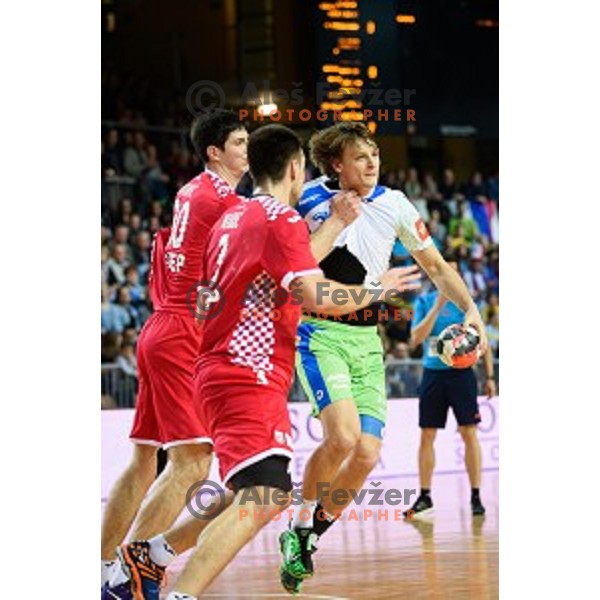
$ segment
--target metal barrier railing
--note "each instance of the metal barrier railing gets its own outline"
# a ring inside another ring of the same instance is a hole
[[[134,408],[138,385],[137,378],[125,373],[118,365],[110,363],[101,365],[101,387],[103,399],[103,408]],[[423,372],[422,361],[411,359],[409,360],[390,360],[386,362],[386,393],[389,398],[418,397],[418,388]],[[302,402],[308,400],[297,378],[295,378],[289,396],[291,402]],[[480,395],[483,393],[486,378],[483,365],[479,363],[476,367]],[[495,359],[494,367],[497,383],[499,380],[499,360]]]

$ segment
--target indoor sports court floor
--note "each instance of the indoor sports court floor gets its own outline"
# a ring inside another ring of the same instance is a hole
[[[435,513],[418,522],[408,523],[394,519],[394,507],[387,506],[370,507],[374,511],[388,509],[388,520],[347,521],[337,524],[325,535],[315,556],[316,575],[304,584],[302,592],[294,598],[320,600],[429,599],[498,599],[498,484],[499,474],[496,469],[483,472],[481,492],[487,512],[484,518],[470,516],[468,479],[465,473],[434,475],[433,490]],[[280,521],[272,523],[253,540],[209,589],[202,598],[248,599],[293,598],[282,590],[278,581],[279,556],[277,538],[285,523]],[[383,482],[388,489],[418,489],[417,478],[390,478]],[[185,554],[168,569],[168,581],[173,582],[185,562]],[[355,508],[358,516],[362,509],[352,505],[348,510]]]

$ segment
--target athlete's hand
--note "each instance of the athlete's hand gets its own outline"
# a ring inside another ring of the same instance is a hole
[[[389,291],[393,291],[398,293],[410,290],[415,290],[421,288],[421,276],[419,268],[416,264],[412,266],[392,268],[383,274],[380,278],[380,283],[384,290],[384,294]]]
[[[487,351],[488,345],[486,330],[479,312],[474,302],[465,314],[464,325],[474,327],[478,331],[480,338],[480,342],[481,356]]]
[[[338,219],[346,226],[347,226],[357,219],[361,212],[362,206],[361,198],[354,190],[348,190],[337,193],[330,201],[331,218]]]
[[[487,398],[491,398],[495,396],[496,394],[496,383],[494,379],[487,379],[484,388]]]

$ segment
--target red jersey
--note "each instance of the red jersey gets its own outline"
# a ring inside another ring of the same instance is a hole
[[[299,276],[321,272],[311,251],[308,227],[296,210],[281,203],[271,196],[257,196],[227,211],[220,219],[211,232],[204,261],[204,276],[215,285],[216,293],[212,295],[210,307],[205,303],[206,310],[198,372],[210,373],[211,382],[222,381],[226,384],[239,384],[264,385],[287,394],[293,374],[296,332],[301,314],[301,298],[290,289],[291,282]]]
[[[152,245],[149,276],[148,279],[148,290],[152,305],[154,311],[162,310],[166,289],[164,260],[165,254],[165,248],[171,234],[171,228],[167,227],[161,229],[155,234]]]
[[[240,198],[227,182],[213,172],[207,170],[188,182],[178,191],[174,205],[173,220],[170,237],[161,249],[163,269],[157,268],[154,277],[157,285],[154,290],[160,302],[157,309],[193,317],[193,304],[190,308],[187,302],[195,297],[194,290],[201,279],[202,263],[209,233],[215,223],[225,210],[240,202]],[[155,255],[159,248],[156,244]]]

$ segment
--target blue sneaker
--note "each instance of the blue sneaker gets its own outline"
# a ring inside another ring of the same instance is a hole
[[[132,597],[130,582],[126,580],[126,582],[111,587],[109,583],[105,583],[101,591],[101,600],[133,600],[133,595]]]
[[[165,568],[157,565],[150,559],[148,542],[142,541],[138,541],[123,545],[117,550],[117,554],[125,571],[129,577],[132,596],[132,600],[159,600],[159,594],[162,581],[164,577]]]

